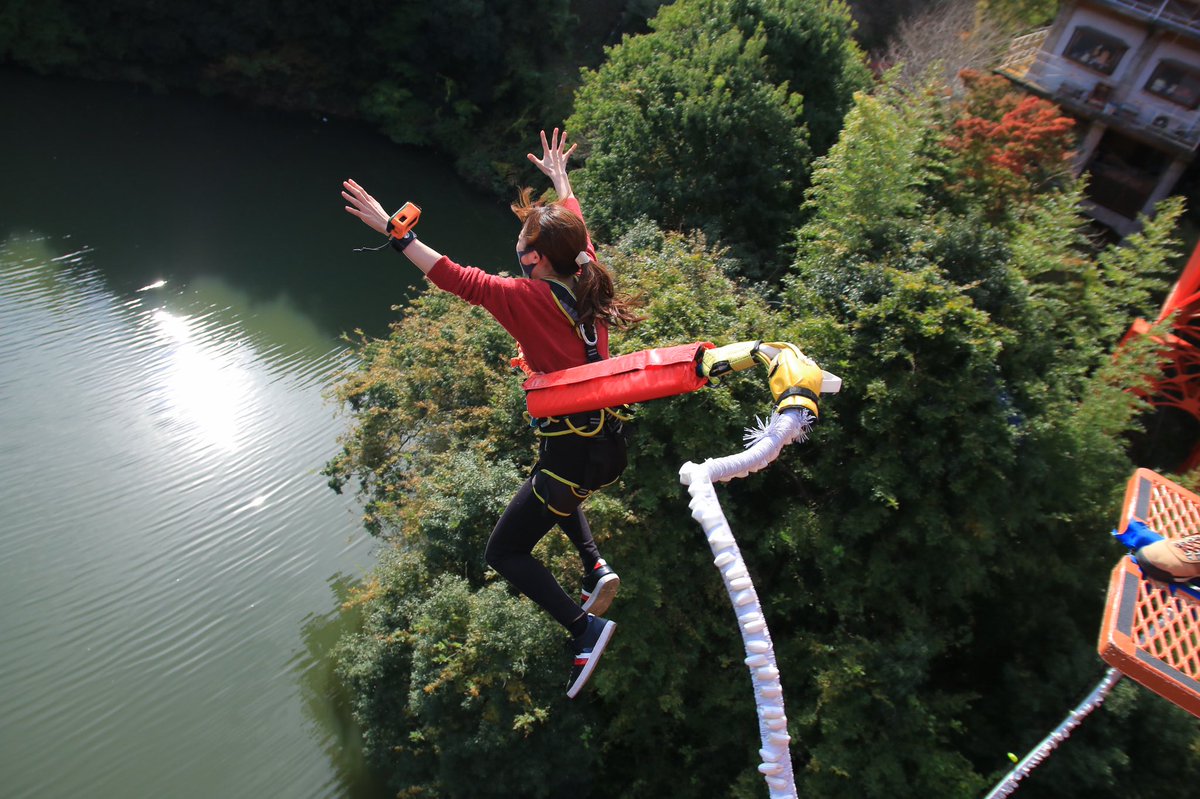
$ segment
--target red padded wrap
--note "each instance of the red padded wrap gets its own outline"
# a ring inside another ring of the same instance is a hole
[[[662,398],[690,392],[707,385],[708,379],[697,374],[697,364],[704,349],[711,349],[715,346],[709,341],[641,351],[559,371],[531,376],[523,386],[527,393],[527,409],[534,418],[560,416]]]

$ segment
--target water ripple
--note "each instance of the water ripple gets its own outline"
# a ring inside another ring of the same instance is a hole
[[[0,243],[0,508],[0,598],[6,608],[0,657],[0,718],[21,736],[0,732],[1,770],[8,774],[19,763],[42,763],[40,770],[18,769],[8,796],[103,794],[106,786],[130,785],[129,775],[154,762],[156,794],[212,770],[212,763],[245,763],[236,786],[208,778],[207,795],[273,793],[283,784],[295,786],[295,795],[337,795],[337,787],[318,745],[305,730],[292,669],[302,619],[331,602],[325,578],[340,568],[369,566],[369,547],[347,502],[331,494],[317,472],[332,452],[339,425],[321,394],[329,379],[349,363],[347,351],[328,342],[298,346],[246,326],[247,312],[227,303],[211,304],[169,284],[121,297],[92,269],[86,248],[54,256],[48,243],[34,238]],[[65,752],[73,764],[69,774],[53,766]],[[264,779],[265,763],[281,782]]]

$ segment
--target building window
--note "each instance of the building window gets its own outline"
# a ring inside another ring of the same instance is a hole
[[[1157,67],[1144,88],[1146,92],[1163,98],[1189,109],[1196,109],[1200,104],[1200,69],[1176,61],[1162,60]]]
[[[1106,75],[1111,75],[1129,47],[1121,39],[1096,29],[1080,25],[1075,31],[1064,53],[1064,57],[1088,68]]]

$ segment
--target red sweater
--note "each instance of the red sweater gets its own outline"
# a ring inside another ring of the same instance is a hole
[[[472,304],[484,307],[520,345],[529,367],[536,372],[553,372],[587,363],[584,345],[573,326],[559,308],[548,283],[544,280],[502,277],[489,274],[475,267],[464,267],[443,256],[426,275],[432,283]],[[597,320],[598,348],[601,357],[609,358],[607,326]],[[563,204],[582,219],[582,212],[576,199],[571,197]],[[595,258],[595,250],[589,238],[587,249],[589,255]]]

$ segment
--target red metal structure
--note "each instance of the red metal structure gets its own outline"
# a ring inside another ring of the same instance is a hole
[[[1156,338],[1166,345],[1162,375],[1154,381],[1154,390],[1148,398],[1154,406],[1178,408],[1200,421],[1200,245],[1193,252],[1178,281],[1166,299],[1157,319],[1152,323],[1140,318],[1134,321],[1122,343],[1137,335],[1146,335],[1166,320],[1172,319],[1171,332]],[[1200,442],[1196,442],[1178,471],[1185,472],[1200,465]]]

